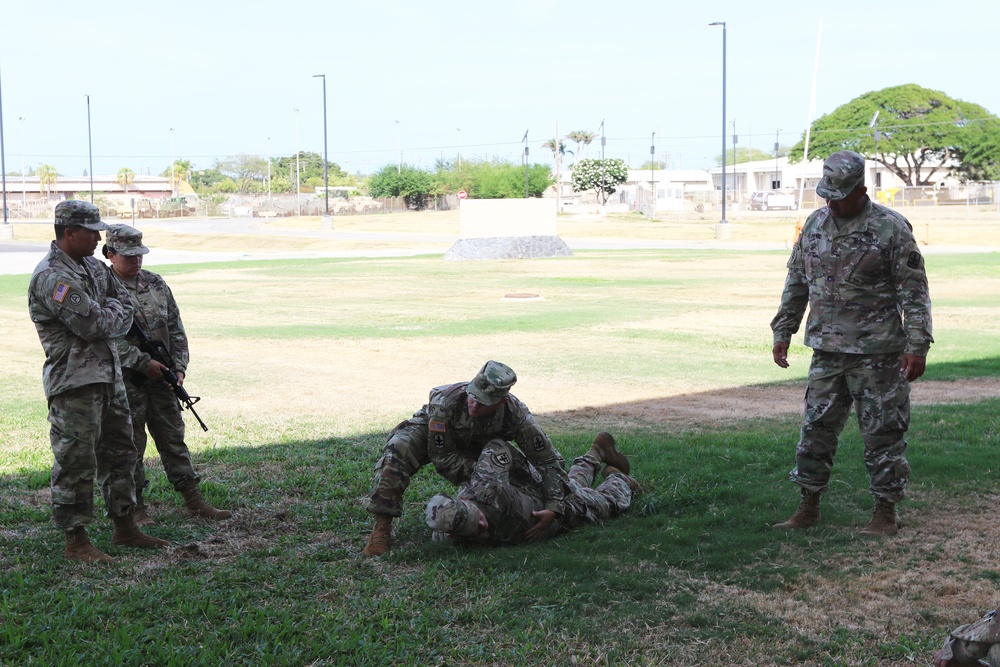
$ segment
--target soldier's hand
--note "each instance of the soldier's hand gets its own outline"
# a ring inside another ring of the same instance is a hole
[[[911,354],[904,353],[900,370],[905,376],[907,380],[911,382],[922,376],[926,367],[926,358]]]
[[[185,377],[185,373],[182,371],[176,371],[177,383],[179,385],[183,385],[183,382]]]
[[[772,352],[774,361],[780,368],[788,368],[789,364],[787,360],[787,355],[789,344],[788,342],[778,342],[773,345]]]
[[[156,380],[160,380],[164,379],[164,372],[169,370],[165,365],[155,360],[151,359],[147,376],[151,379]]]
[[[524,536],[526,540],[531,540],[543,537],[547,534],[549,528],[557,516],[555,512],[551,510],[544,509],[532,512],[532,516],[537,518],[536,524],[526,531]]]

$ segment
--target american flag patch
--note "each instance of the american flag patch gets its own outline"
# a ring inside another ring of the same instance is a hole
[[[428,426],[430,432],[442,433],[446,433],[446,424],[441,421],[429,421]]]
[[[65,300],[70,291],[70,287],[67,283],[59,282],[54,290],[53,297],[54,301],[61,303]]]

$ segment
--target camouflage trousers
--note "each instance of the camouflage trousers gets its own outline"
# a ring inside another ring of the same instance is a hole
[[[476,503],[484,513],[490,526],[490,542],[508,544],[522,542],[525,531],[537,522],[532,512],[543,509],[545,505],[541,476],[518,448],[502,440],[494,440],[487,444],[475,466],[470,482],[459,491],[459,497]],[[575,459],[569,474],[569,488],[565,496],[565,512],[559,520],[553,523],[545,538],[583,523],[600,523],[627,510],[631,500],[631,490],[625,478],[619,474],[612,474],[595,489],[591,488],[602,463],[592,456],[585,455]]]
[[[125,380],[133,427],[133,435],[137,456],[134,474],[135,488],[140,491],[148,487],[144,459],[147,446],[147,430],[152,437],[168,479],[175,489],[189,480],[200,481],[192,465],[188,448],[184,440],[185,427],[179,402],[171,389],[161,381],[151,380],[137,383]]]
[[[93,517],[95,475],[109,515],[125,516],[136,502],[133,475],[137,454],[132,439],[132,426],[124,385],[119,382],[115,384],[90,384],[55,395],[49,399],[50,440],[54,458],[51,481],[54,522],[62,529],[68,530],[89,524]]]
[[[810,367],[805,402],[805,417],[796,451],[796,466],[790,473],[790,480],[812,492],[822,492],[828,488],[839,437],[854,405],[864,445],[864,462],[869,476],[871,493],[890,502],[899,502],[904,496],[910,468],[905,456],[907,443],[904,437],[909,425],[909,383],[900,372],[902,354],[863,355],[827,352],[815,350]]]
[[[375,467],[375,475],[372,492],[366,506],[369,512],[397,517],[402,515],[402,497],[412,478],[421,468],[432,462],[428,452],[427,424],[412,419],[399,424],[391,434],[380,458]],[[475,460],[467,457],[460,457],[456,452],[450,469],[439,468],[438,473],[457,484],[467,481]]]

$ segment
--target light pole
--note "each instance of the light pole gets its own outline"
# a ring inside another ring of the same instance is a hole
[[[736,163],[737,165],[737,147],[738,137],[736,133],[736,121],[734,118],[731,122],[732,126],[732,137],[734,156],[734,167],[733,171],[734,183],[734,199],[736,198],[737,182]]]
[[[654,171],[655,165],[655,131],[651,134],[650,157],[650,163],[651,179],[650,183],[651,189],[651,211],[650,218],[655,215],[656,196]]]
[[[726,22],[714,22],[709,24],[710,26],[721,25],[723,38],[722,39],[722,136],[722,186],[721,209],[722,213],[721,224],[726,224],[726,163],[727,159],[726,152]]]
[[[877,202],[878,199],[878,188],[879,182],[878,173],[878,144],[880,137],[880,133],[877,127],[877,122],[880,110],[877,109],[869,125],[869,128],[874,128],[875,162],[875,181],[873,184],[873,193]]]
[[[94,200],[93,175],[92,156],[91,127],[90,100],[89,94],[85,95],[87,102],[88,145],[89,165],[90,193],[90,203],[93,204]]]
[[[292,108],[295,113],[296,125],[296,177],[297,209],[297,216],[301,218],[300,186],[300,160],[299,137],[299,108]]]
[[[774,145],[775,159],[775,176],[774,180],[772,184],[772,189],[777,189],[780,185],[778,174],[779,145],[779,137],[781,130],[780,128],[776,130],[776,137]]]
[[[605,137],[605,119],[602,119],[600,124],[601,136],[601,160],[603,161],[605,158],[605,146],[606,142]]]
[[[268,200],[270,203],[271,197],[271,169],[270,146],[270,137],[267,137],[267,171],[268,193]]]
[[[172,197],[176,196],[175,185],[176,185],[175,170],[174,133],[176,128],[170,128],[171,144],[171,195]]]
[[[462,167],[461,154],[461,128],[456,128],[458,135],[458,168],[460,172]]]
[[[20,125],[21,155],[22,194],[22,208],[21,215],[23,219],[26,210],[26,182],[24,158],[24,123],[25,117],[19,117]]]
[[[322,225],[327,229],[332,229],[332,222],[330,221],[329,202],[328,171],[328,162],[327,123],[326,77],[324,73],[319,75],[313,75],[313,78],[322,78],[323,84],[323,110],[324,132],[324,167],[325,213]]]
[[[529,154],[528,139],[528,129],[526,129],[523,139],[524,145],[524,154],[525,176],[525,198],[529,199],[529,173],[528,158]],[[558,144],[558,137],[556,141]]]
[[[2,218],[4,227],[3,238],[13,238],[12,227],[7,227],[8,221],[7,208],[6,174],[3,124],[2,107],[2,85],[0,85],[0,191],[2,191]]]
[[[396,125],[397,129],[397,148],[398,154],[397,175],[401,174],[401,167],[402,155],[400,125],[400,120],[395,120]]]

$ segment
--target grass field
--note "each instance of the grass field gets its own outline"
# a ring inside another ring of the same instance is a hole
[[[94,542],[120,559],[114,567],[85,566],[62,559],[62,539],[51,522],[46,411],[40,383],[41,349],[25,311],[26,276],[0,276],[0,336],[4,369],[0,395],[0,665],[925,665],[948,631],[996,605],[1000,581],[997,448],[1000,443],[1000,264],[997,254],[927,254],[937,336],[925,380],[917,382],[910,436],[913,475],[898,537],[880,541],[857,536],[871,509],[856,425],[846,429],[820,527],[803,533],[776,533],[768,527],[791,512],[798,497],[786,478],[797,437],[799,400],[810,353],[797,337],[788,371],[770,362],[770,322],[784,279],[785,251],[693,250],[578,251],[573,257],[532,261],[442,262],[439,255],[399,259],[327,259],[174,266],[161,268],[179,301],[193,349],[187,385],[211,431],[189,428],[188,440],[211,500],[237,514],[218,526],[186,518],[156,459],[150,458],[154,533],[175,545],[162,554],[109,547],[110,521],[97,517],[90,530]],[[646,489],[628,516],[542,543],[498,550],[464,549],[430,542],[421,502],[450,486],[426,470],[415,478],[388,557],[372,561],[360,555],[371,523],[362,506],[385,433],[423,403],[431,386],[468,379],[489,357],[507,362],[520,376],[514,393],[528,404],[566,459],[584,453],[597,429],[614,432]],[[567,220],[575,236],[610,236],[627,223],[636,239],[691,235],[700,221]],[[203,247],[204,238],[151,231],[146,239],[155,247]],[[789,220],[753,223],[757,240],[779,238]],[[997,245],[992,223],[976,221],[980,245]],[[247,238],[222,238],[213,247],[239,247]],[[504,299],[513,291],[539,294],[538,300]],[[442,217],[425,229],[445,229],[455,221]]]

